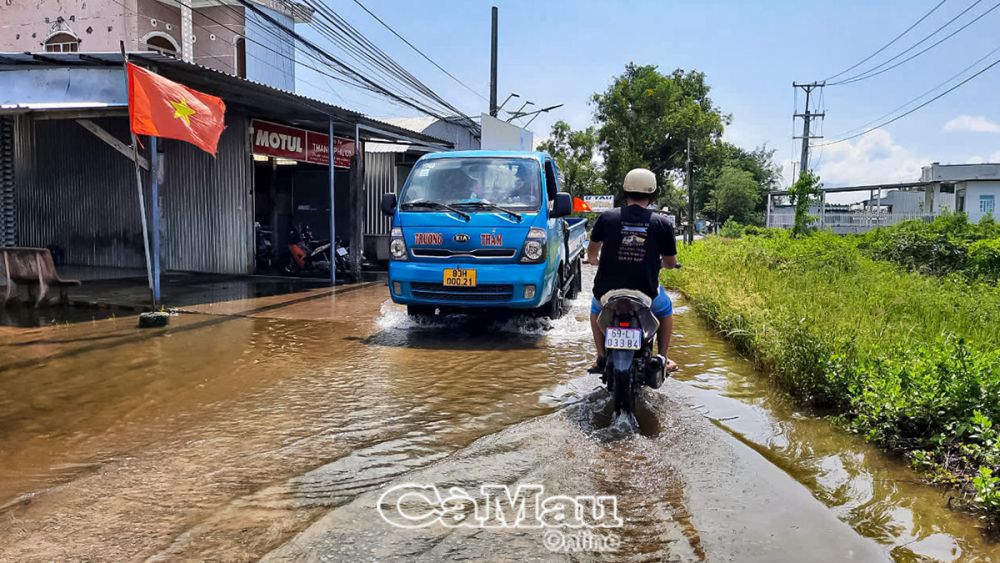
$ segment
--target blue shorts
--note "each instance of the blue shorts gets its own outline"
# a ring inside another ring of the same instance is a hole
[[[672,316],[673,310],[672,301],[662,286],[658,288],[658,293],[657,297],[653,299],[651,306],[651,310],[654,316],[658,319],[663,319]],[[598,298],[593,297],[591,307],[591,313],[597,316],[601,311],[602,307]]]

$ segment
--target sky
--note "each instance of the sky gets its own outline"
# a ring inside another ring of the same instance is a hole
[[[531,123],[537,141],[546,137],[555,120],[565,120],[577,129],[593,124],[591,95],[604,90],[629,62],[656,65],[665,73],[677,68],[705,72],[713,101],[734,119],[724,138],[748,149],[763,145],[776,149],[775,159],[791,178],[791,160],[798,161],[801,141],[793,141],[793,112],[803,106],[801,91],[796,102],[792,82],[819,81],[836,74],[875,52],[938,4],[941,0],[770,0],[717,0],[600,2],[585,0],[498,0],[490,3],[471,0],[361,0],[366,6],[445,69],[488,99],[490,6],[499,6],[499,99],[514,91],[522,97],[507,103],[510,110],[529,100],[537,107],[565,104]],[[828,187],[914,180],[928,163],[1000,162],[1000,64],[960,88],[907,117],[864,136],[812,150],[811,163]],[[1000,46],[1000,9],[996,9],[952,38],[899,67],[858,83],[824,87],[820,101],[827,118],[818,125],[826,143],[888,112],[936,86]],[[471,116],[488,110],[488,103],[434,67],[359,8],[353,0],[325,0],[334,10],[436,92]],[[356,91],[299,66],[296,73],[299,92],[378,117],[416,115],[370,93]],[[885,51],[844,77],[882,62],[915,43],[970,6],[976,0],[946,0],[933,14]],[[923,48],[999,3],[982,0],[964,16],[919,48]],[[1000,49],[963,76],[1000,59]],[[298,31],[312,38],[320,37],[301,24]],[[796,135],[801,133],[801,121],[795,121]]]

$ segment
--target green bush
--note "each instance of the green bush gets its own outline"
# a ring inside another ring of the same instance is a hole
[[[959,487],[984,508],[1000,516],[1000,441],[993,422],[1000,421],[1000,291],[992,285],[944,279],[908,272],[888,262],[871,258],[871,242],[879,237],[841,237],[823,232],[800,238],[768,231],[768,236],[747,236],[734,240],[712,237],[680,250],[685,269],[664,272],[664,284],[681,289],[704,317],[774,379],[802,401],[838,412],[844,425],[883,447],[908,454],[915,465],[937,479]],[[994,268],[999,247],[991,240],[969,244],[968,260],[979,268]],[[962,224],[962,219],[949,218],[950,225],[936,225],[962,241],[995,226]]]
[[[986,239],[977,241],[969,246],[969,269],[971,275],[985,280],[989,280],[995,282],[1000,278],[1000,238]]]
[[[969,222],[964,213],[942,215],[929,223],[915,220],[884,228],[874,230],[861,236],[858,246],[872,258],[894,262],[909,270],[925,274],[941,276],[957,273],[970,279],[981,279],[995,283],[1000,275],[1000,269],[995,250],[1000,242],[1000,226],[989,215],[977,224]],[[974,246],[979,255],[972,256]]]
[[[719,232],[720,236],[727,238],[740,238],[743,234],[743,226],[732,218],[730,216],[723,224]]]

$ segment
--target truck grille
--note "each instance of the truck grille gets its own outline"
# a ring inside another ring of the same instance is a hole
[[[482,284],[475,287],[446,287],[441,284],[434,283],[414,282],[411,285],[412,294],[418,298],[463,301],[486,301],[497,302],[510,301],[513,296],[513,286],[508,284]]]
[[[502,248],[486,248],[467,250],[454,250],[439,248],[420,248],[413,248],[411,252],[415,257],[438,258],[467,257],[472,257],[481,259],[512,258],[516,255],[516,249]]]

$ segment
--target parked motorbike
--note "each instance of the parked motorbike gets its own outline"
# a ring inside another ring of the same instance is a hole
[[[275,258],[275,254],[271,239],[272,230],[262,227],[259,222],[255,222],[256,254],[256,267],[258,272],[267,271],[271,269]]]
[[[609,292],[602,297],[602,309],[597,322],[605,334],[606,361],[602,380],[613,399],[615,416],[621,414],[634,415],[636,402],[640,390],[643,385],[656,389],[662,385],[666,376],[666,359],[661,355],[653,353],[653,347],[659,326],[659,322],[651,311],[652,298],[636,290],[621,289]]]
[[[288,273],[315,272],[329,272],[331,265],[329,253],[331,245],[329,242],[314,240],[310,227],[306,225],[293,228],[289,233],[288,249],[289,257],[284,269]]]

